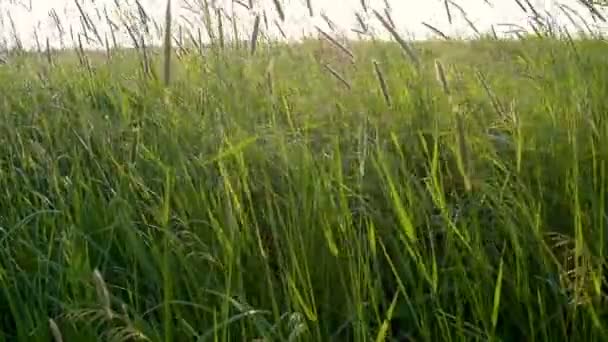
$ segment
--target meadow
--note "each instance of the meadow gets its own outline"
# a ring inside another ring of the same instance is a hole
[[[607,239],[608,83],[607,44],[602,37],[591,35],[574,40],[566,34],[540,31],[512,41],[489,36],[470,41],[442,40],[412,43],[374,40],[347,41],[328,34],[291,44],[258,40],[256,25],[252,38],[240,44],[180,45],[167,38],[163,49],[126,49],[14,52],[0,70],[0,341],[600,341],[608,339],[606,256]]]

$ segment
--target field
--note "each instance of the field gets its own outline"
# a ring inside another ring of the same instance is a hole
[[[82,50],[15,54],[0,72],[0,341],[600,341],[608,339],[607,255],[608,69],[606,40],[591,37],[573,40],[557,35],[538,35],[519,40],[429,41],[404,46],[396,42],[309,40],[295,44],[263,43],[202,49],[127,50],[91,53]]]

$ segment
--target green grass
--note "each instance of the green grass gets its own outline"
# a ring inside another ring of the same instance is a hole
[[[82,58],[54,53],[52,68],[45,54],[16,57],[0,71],[0,341],[79,341],[254,341],[599,341],[608,339],[604,264],[606,259],[608,128],[608,67],[605,41],[589,39],[528,38],[522,41],[429,42],[413,45],[421,64],[417,69],[397,43],[351,42],[344,49],[310,40],[298,45],[257,44],[253,57],[251,47],[210,49],[202,56],[194,52],[169,61],[160,53],[147,55],[153,70],[144,75],[138,51],[114,51],[112,60],[98,53],[81,65]]]

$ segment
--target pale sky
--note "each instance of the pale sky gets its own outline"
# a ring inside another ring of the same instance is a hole
[[[367,20],[381,36],[387,34],[379,25],[379,21],[370,14],[372,9],[383,12],[387,2],[390,6],[393,20],[399,32],[409,38],[425,38],[431,34],[429,29],[421,24],[427,22],[450,36],[470,36],[474,33],[457,7],[451,6],[453,21],[452,26],[448,22],[443,0],[310,0],[316,17],[309,18],[305,0],[279,0],[283,5],[286,18],[282,26],[287,35],[295,39],[301,37],[304,31],[311,32],[315,24],[328,31],[328,25],[319,14],[325,13],[342,32],[351,34],[350,29],[359,27],[355,15],[357,11],[364,16],[361,3],[365,1],[370,10],[367,15]],[[10,12],[20,36],[28,45],[33,46],[33,33],[36,27],[42,41],[49,37],[52,45],[59,46],[58,31],[49,14],[50,10],[55,10],[68,34],[65,38],[66,44],[70,45],[69,26],[73,26],[74,33],[82,32],[78,9],[74,0],[0,0],[0,9],[2,13],[0,24],[0,31],[10,44],[12,40],[11,27],[7,13]],[[493,24],[499,33],[514,29],[503,24],[527,26],[531,13],[525,13],[517,4],[515,0],[453,0],[465,11],[468,19],[481,31],[488,31]],[[273,0],[253,0],[254,12],[247,10],[234,2],[249,3],[250,0],[214,0],[217,6],[223,8],[229,17],[236,12],[243,40],[250,34],[255,13],[260,13],[265,9],[269,19],[270,28],[267,32],[271,35],[278,35],[278,31],[272,23],[278,17]],[[589,12],[576,0],[528,0],[535,6],[537,11],[548,13],[555,17],[559,24],[574,27],[559,6],[564,4],[577,11],[586,18],[589,24],[593,24]],[[102,37],[108,32],[105,20],[98,19],[98,12],[103,19],[103,10],[105,5],[113,18],[116,9],[114,0],[77,0],[95,23]],[[186,23],[180,16],[183,15],[195,24],[200,25],[201,21],[185,9],[188,3],[195,4],[203,0],[173,0],[174,17],[177,23]],[[158,23],[162,25],[166,0],[140,0],[149,15],[157,19]],[[130,8],[136,13],[135,0],[118,0],[122,8]],[[129,38],[124,32],[118,39],[128,44]],[[226,20],[224,26],[228,31],[232,25]],[[608,25],[602,23],[601,30]]]

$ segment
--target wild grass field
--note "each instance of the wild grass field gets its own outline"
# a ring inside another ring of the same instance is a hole
[[[142,49],[87,53],[83,50],[14,54],[0,72],[0,341],[605,341],[608,337],[608,306],[606,285],[608,120],[608,46],[601,36],[576,39],[541,33],[518,40],[485,38],[471,41],[421,42],[404,46],[396,42],[308,40],[297,44],[260,43],[183,51],[177,57],[165,40],[165,52]]]

